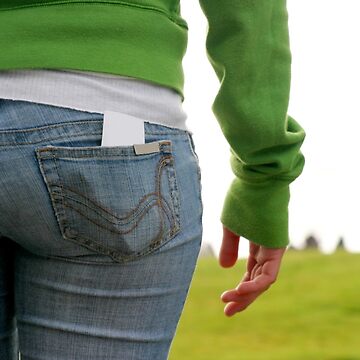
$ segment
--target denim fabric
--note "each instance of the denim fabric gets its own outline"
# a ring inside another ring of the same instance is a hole
[[[191,132],[145,121],[145,143],[158,142],[159,151],[137,154],[133,146],[101,147],[103,114],[17,100],[0,99],[0,360],[16,360],[20,351],[22,360],[72,360],[167,359],[193,276],[202,240],[202,216],[201,179],[200,166]]]

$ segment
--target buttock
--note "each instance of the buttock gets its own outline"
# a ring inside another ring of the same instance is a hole
[[[14,101],[12,109],[7,101],[7,108],[0,107],[0,214],[0,233],[12,239],[25,249],[38,255],[85,263],[113,264],[133,261],[176,244],[191,237],[191,231],[202,232],[202,220],[201,173],[199,161],[191,132],[144,121],[145,146],[101,146],[103,114],[86,112],[35,103],[31,104],[31,111],[18,110]],[[26,117],[26,127],[21,127],[21,119]],[[14,226],[15,219],[19,226]],[[9,117],[15,119],[11,123]]]

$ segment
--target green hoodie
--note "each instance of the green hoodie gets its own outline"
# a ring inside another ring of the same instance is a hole
[[[283,247],[289,244],[288,218],[289,186],[302,172],[305,160],[300,148],[305,138],[305,131],[293,118],[287,115],[290,88],[291,66],[286,0],[199,0],[202,10],[208,21],[208,31],[206,41],[207,56],[220,82],[219,90],[212,105],[213,112],[230,147],[230,164],[235,177],[226,194],[220,220],[231,231],[255,243],[269,247]],[[0,69],[33,68],[55,68],[102,72],[140,78],[173,88],[183,97],[184,77],[182,61],[186,51],[188,26],[186,21],[181,17],[179,0],[82,0],[2,0],[0,4]]]

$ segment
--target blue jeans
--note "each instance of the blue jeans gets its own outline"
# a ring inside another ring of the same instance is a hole
[[[157,151],[137,154],[133,146],[101,147],[103,114],[17,100],[0,99],[0,360],[16,360],[20,352],[21,360],[103,360],[167,359],[193,276],[202,240],[202,208],[200,167],[191,132],[145,121],[145,143],[156,142]]]

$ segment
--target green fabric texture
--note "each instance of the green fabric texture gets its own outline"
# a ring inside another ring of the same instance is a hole
[[[199,0],[201,8],[208,21],[208,31],[206,41],[207,56],[220,82],[220,87],[212,105],[213,112],[230,147],[230,166],[235,176],[226,194],[220,218],[221,223],[235,233],[257,244],[273,248],[286,246],[290,243],[288,225],[288,206],[290,199],[289,185],[301,174],[306,160],[300,149],[305,137],[305,130],[287,113],[290,91],[291,61],[286,0]],[[103,72],[140,78],[173,88],[184,98],[184,78],[182,61],[187,45],[187,22],[181,17],[179,0],[84,0],[4,0],[0,5],[0,69],[35,68],[56,68]]]
[[[0,3],[0,70],[40,68],[71,69],[122,75],[139,78],[172,88],[179,93],[184,101],[183,87],[184,81],[182,61],[187,45],[187,24],[169,11],[149,5],[116,1],[78,1],[72,0],[47,2],[49,0],[12,0],[12,9],[9,3]]]
[[[305,130],[287,113],[290,90],[291,68],[291,57],[288,26],[288,15],[285,0],[247,0],[231,1],[199,0],[202,9],[208,21],[208,30],[206,42],[207,55],[221,84],[216,97],[212,105],[212,109],[230,146],[230,164],[235,177],[227,191],[221,214],[221,222],[233,232],[257,244],[272,248],[283,247],[289,245],[288,210],[290,195],[289,184],[299,176],[303,169],[306,160],[300,149],[305,137]]]

